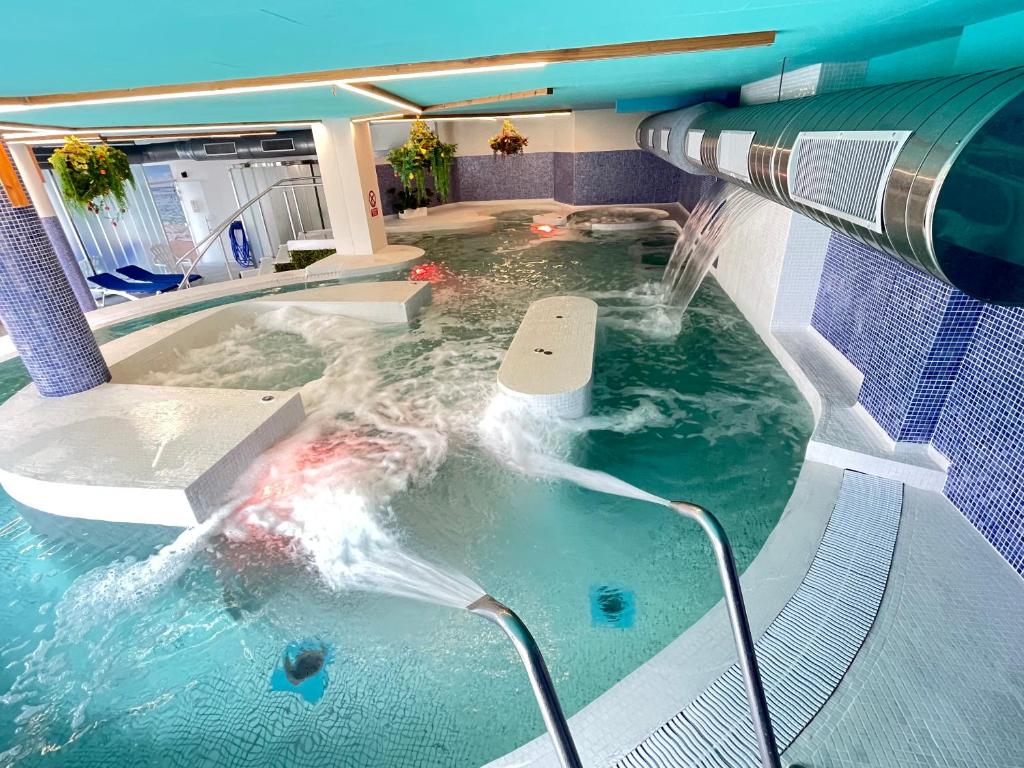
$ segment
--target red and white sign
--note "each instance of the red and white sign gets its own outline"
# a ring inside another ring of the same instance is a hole
[[[371,217],[375,217],[379,215],[379,209],[377,203],[377,195],[375,191],[371,190],[368,194],[368,200],[370,208],[370,213]]]

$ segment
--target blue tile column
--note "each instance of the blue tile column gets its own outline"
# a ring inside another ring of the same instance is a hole
[[[42,396],[55,397],[85,391],[110,380],[110,374],[72,288],[34,207],[14,207],[5,191],[0,191],[0,317],[36,386]],[[0,144],[0,151],[7,153],[6,145]]]

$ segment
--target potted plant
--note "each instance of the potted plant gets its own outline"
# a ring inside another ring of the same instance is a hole
[[[506,156],[522,154],[528,143],[528,138],[520,134],[509,119],[504,119],[501,131],[489,139],[489,146],[496,155],[500,154]]]
[[[400,219],[426,215],[431,192],[427,187],[427,171],[432,176],[439,201],[446,202],[450,195],[450,180],[456,145],[443,143],[424,121],[416,119],[411,125],[409,137],[405,143],[389,152],[388,159],[396,176],[401,182],[406,197],[399,213]],[[405,205],[411,199],[413,205]]]
[[[122,150],[103,144],[89,145],[72,136],[67,138],[63,146],[55,151],[49,161],[57,177],[62,198],[75,210],[107,216],[116,228],[118,216],[127,210],[126,187],[134,184],[127,156]]]

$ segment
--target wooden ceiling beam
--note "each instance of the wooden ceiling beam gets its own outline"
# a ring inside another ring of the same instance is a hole
[[[467,99],[431,105],[424,107],[423,112],[428,113],[444,110],[512,101],[550,95],[554,92],[554,88],[549,87],[502,94],[491,96]]]
[[[189,83],[36,95],[0,97],[0,104],[36,108],[59,105],[71,105],[86,102],[130,100],[134,98],[156,99],[204,92],[235,91],[256,88],[284,88],[344,81],[357,82],[435,73],[442,74],[456,70],[581,62],[767,46],[774,44],[776,31],[755,32],[646,41],[473,57],[464,59],[369,66],[280,75]]]

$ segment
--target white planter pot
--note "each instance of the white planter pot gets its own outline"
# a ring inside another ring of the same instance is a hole
[[[428,213],[428,207],[418,207],[414,208],[408,209],[399,213],[399,219],[408,219],[425,217]]]

